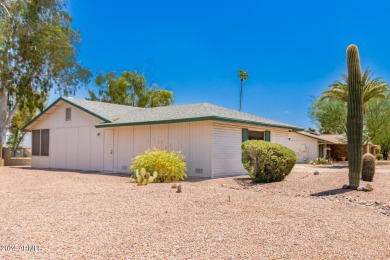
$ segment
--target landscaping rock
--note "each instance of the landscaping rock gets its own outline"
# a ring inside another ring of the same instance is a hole
[[[365,188],[364,186],[364,191],[370,191],[374,190],[373,186],[370,184],[366,184]]]

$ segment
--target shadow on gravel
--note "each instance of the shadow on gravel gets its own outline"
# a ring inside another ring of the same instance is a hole
[[[77,170],[59,169],[36,168],[33,168],[29,166],[25,167],[26,166],[15,166],[11,168],[14,168],[19,169],[28,172],[38,171],[42,171],[50,173],[59,173],[57,174],[66,173],[71,173],[89,175],[98,175],[111,176],[128,178],[132,175],[129,173],[105,172],[95,171],[81,171]],[[198,182],[210,180],[210,178],[200,177],[195,177],[191,176],[184,180],[183,182]]]
[[[327,196],[343,194],[352,191],[351,189],[347,189],[337,188],[339,189],[334,189],[320,192],[316,193],[310,194],[310,196],[317,197]]]
[[[50,173],[59,173],[57,174],[66,173],[84,174],[89,175],[102,175],[109,176],[124,177],[129,178],[130,174],[128,173],[119,173],[109,172],[89,171],[80,171],[76,170],[60,169],[53,169],[41,168],[37,168],[18,166],[14,166],[16,167],[11,167],[14,168],[19,169],[27,172],[40,171],[42,171]]]
[[[317,165],[313,167],[315,167],[317,166],[317,168],[333,169],[344,169],[348,168],[348,166],[340,165],[339,166],[331,165],[327,166],[323,165]]]
[[[238,185],[246,187],[254,186],[256,186],[269,185],[267,184],[271,185],[273,183],[262,183],[254,182],[253,183],[252,178],[248,177],[236,177],[233,179]]]

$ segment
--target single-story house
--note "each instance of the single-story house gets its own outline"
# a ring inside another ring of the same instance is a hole
[[[25,126],[23,130],[32,132],[32,167],[80,170],[90,171],[129,172],[131,159],[148,149],[153,147],[172,150],[180,150],[186,158],[189,176],[210,177],[216,177],[245,174],[241,160],[241,142],[250,139],[259,139],[282,144],[296,151],[300,162],[307,162],[318,157],[318,143],[316,139],[296,133],[304,129],[298,127],[206,103],[187,105],[179,105],[151,108],[142,108],[61,97],[48,107]]]
[[[329,158],[335,161],[344,161],[348,160],[347,139],[346,135],[328,134],[317,134],[300,131],[299,134],[307,136],[318,140],[318,149],[319,149],[318,153],[319,157]],[[374,155],[378,153],[380,146],[376,145],[371,142],[365,142],[363,146],[363,153],[370,153]]]

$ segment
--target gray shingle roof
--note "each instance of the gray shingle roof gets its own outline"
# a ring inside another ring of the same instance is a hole
[[[142,110],[137,110],[137,113],[128,113],[116,121],[115,124],[151,122],[156,122],[176,120],[211,118],[218,118],[233,121],[244,121],[256,123],[264,125],[286,127],[288,128],[297,129],[298,127],[271,120],[253,115],[206,103],[202,103],[198,104],[182,105],[177,105],[162,107],[150,108],[146,108]]]
[[[142,108],[135,107],[101,102],[85,100],[75,99],[76,98],[62,97],[70,103],[74,104],[79,107],[89,111],[106,119],[111,122],[116,122],[120,118],[124,117],[125,115],[130,114],[136,111],[142,110]]]
[[[109,127],[131,125],[159,124],[181,122],[211,120],[215,120],[273,127],[285,128],[295,130],[303,130],[302,128],[249,114],[206,103],[183,105],[177,105],[152,108],[142,108],[92,101],[61,97],[25,126],[23,129],[25,129],[58,102],[62,101],[71,104],[98,118],[102,119],[104,123],[95,126],[98,127]]]

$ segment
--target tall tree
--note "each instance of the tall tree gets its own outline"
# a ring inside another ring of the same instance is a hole
[[[373,143],[381,146],[381,150],[385,157],[390,149],[390,93],[385,99],[381,99],[373,100],[368,103],[365,118],[365,127],[367,139],[373,142]]]
[[[318,131],[322,134],[346,134],[346,125],[347,107],[345,102],[338,100],[330,100],[317,97],[313,102],[309,110],[309,116],[312,122],[316,124]],[[364,141],[370,141],[382,147],[387,146],[386,140],[390,140],[390,94],[384,99],[371,99],[366,105],[366,112],[364,116]]]
[[[15,153],[16,149],[20,147],[20,145],[23,141],[26,134],[26,132],[21,130],[29,121],[31,121],[36,114],[43,111],[46,104],[47,97],[47,93],[41,92],[36,94],[33,99],[29,99],[28,101],[21,104],[12,119],[10,126],[8,130],[9,134],[7,140],[7,146],[11,148],[13,154]]]
[[[379,98],[384,99],[389,90],[388,87],[388,83],[383,80],[383,78],[373,78],[374,73],[367,68],[362,76],[361,83],[363,86],[363,102],[364,106],[369,100]],[[342,72],[341,76],[342,78],[341,82],[340,80],[335,81],[330,85],[329,89],[323,92],[323,99],[338,100],[345,102],[347,102],[348,96],[348,76]]]
[[[324,99],[318,96],[313,102],[309,112],[309,116],[313,123],[315,123],[320,134],[346,134],[346,128],[347,108],[345,102],[338,100],[332,100]]]
[[[237,76],[241,77],[240,78],[240,96],[239,111],[243,110],[242,109],[242,103],[243,89],[243,85],[244,81],[245,81],[251,76],[246,72],[248,71],[239,70]]]
[[[71,28],[72,19],[66,11],[66,3],[62,0],[6,0],[1,3],[9,12],[9,16],[2,16],[0,20],[0,146],[4,145],[7,130],[15,114],[19,107],[30,106],[35,98],[42,93],[48,93],[53,87],[61,94],[65,95],[72,94],[81,85],[88,83],[91,73],[80,65],[77,59],[78,50],[77,45],[80,41],[80,32]]]
[[[118,77],[115,72],[110,72],[105,75],[99,74],[96,78],[95,82],[100,87],[97,93],[88,89],[89,97],[87,100],[98,101],[117,104],[141,107],[148,107],[167,106],[173,103],[174,99],[172,92],[167,90],[159,89],[156,83],[151,86],[148,86],[147,81],[144,75],[140,75],[135,71],[131,72],[125,71]]]

